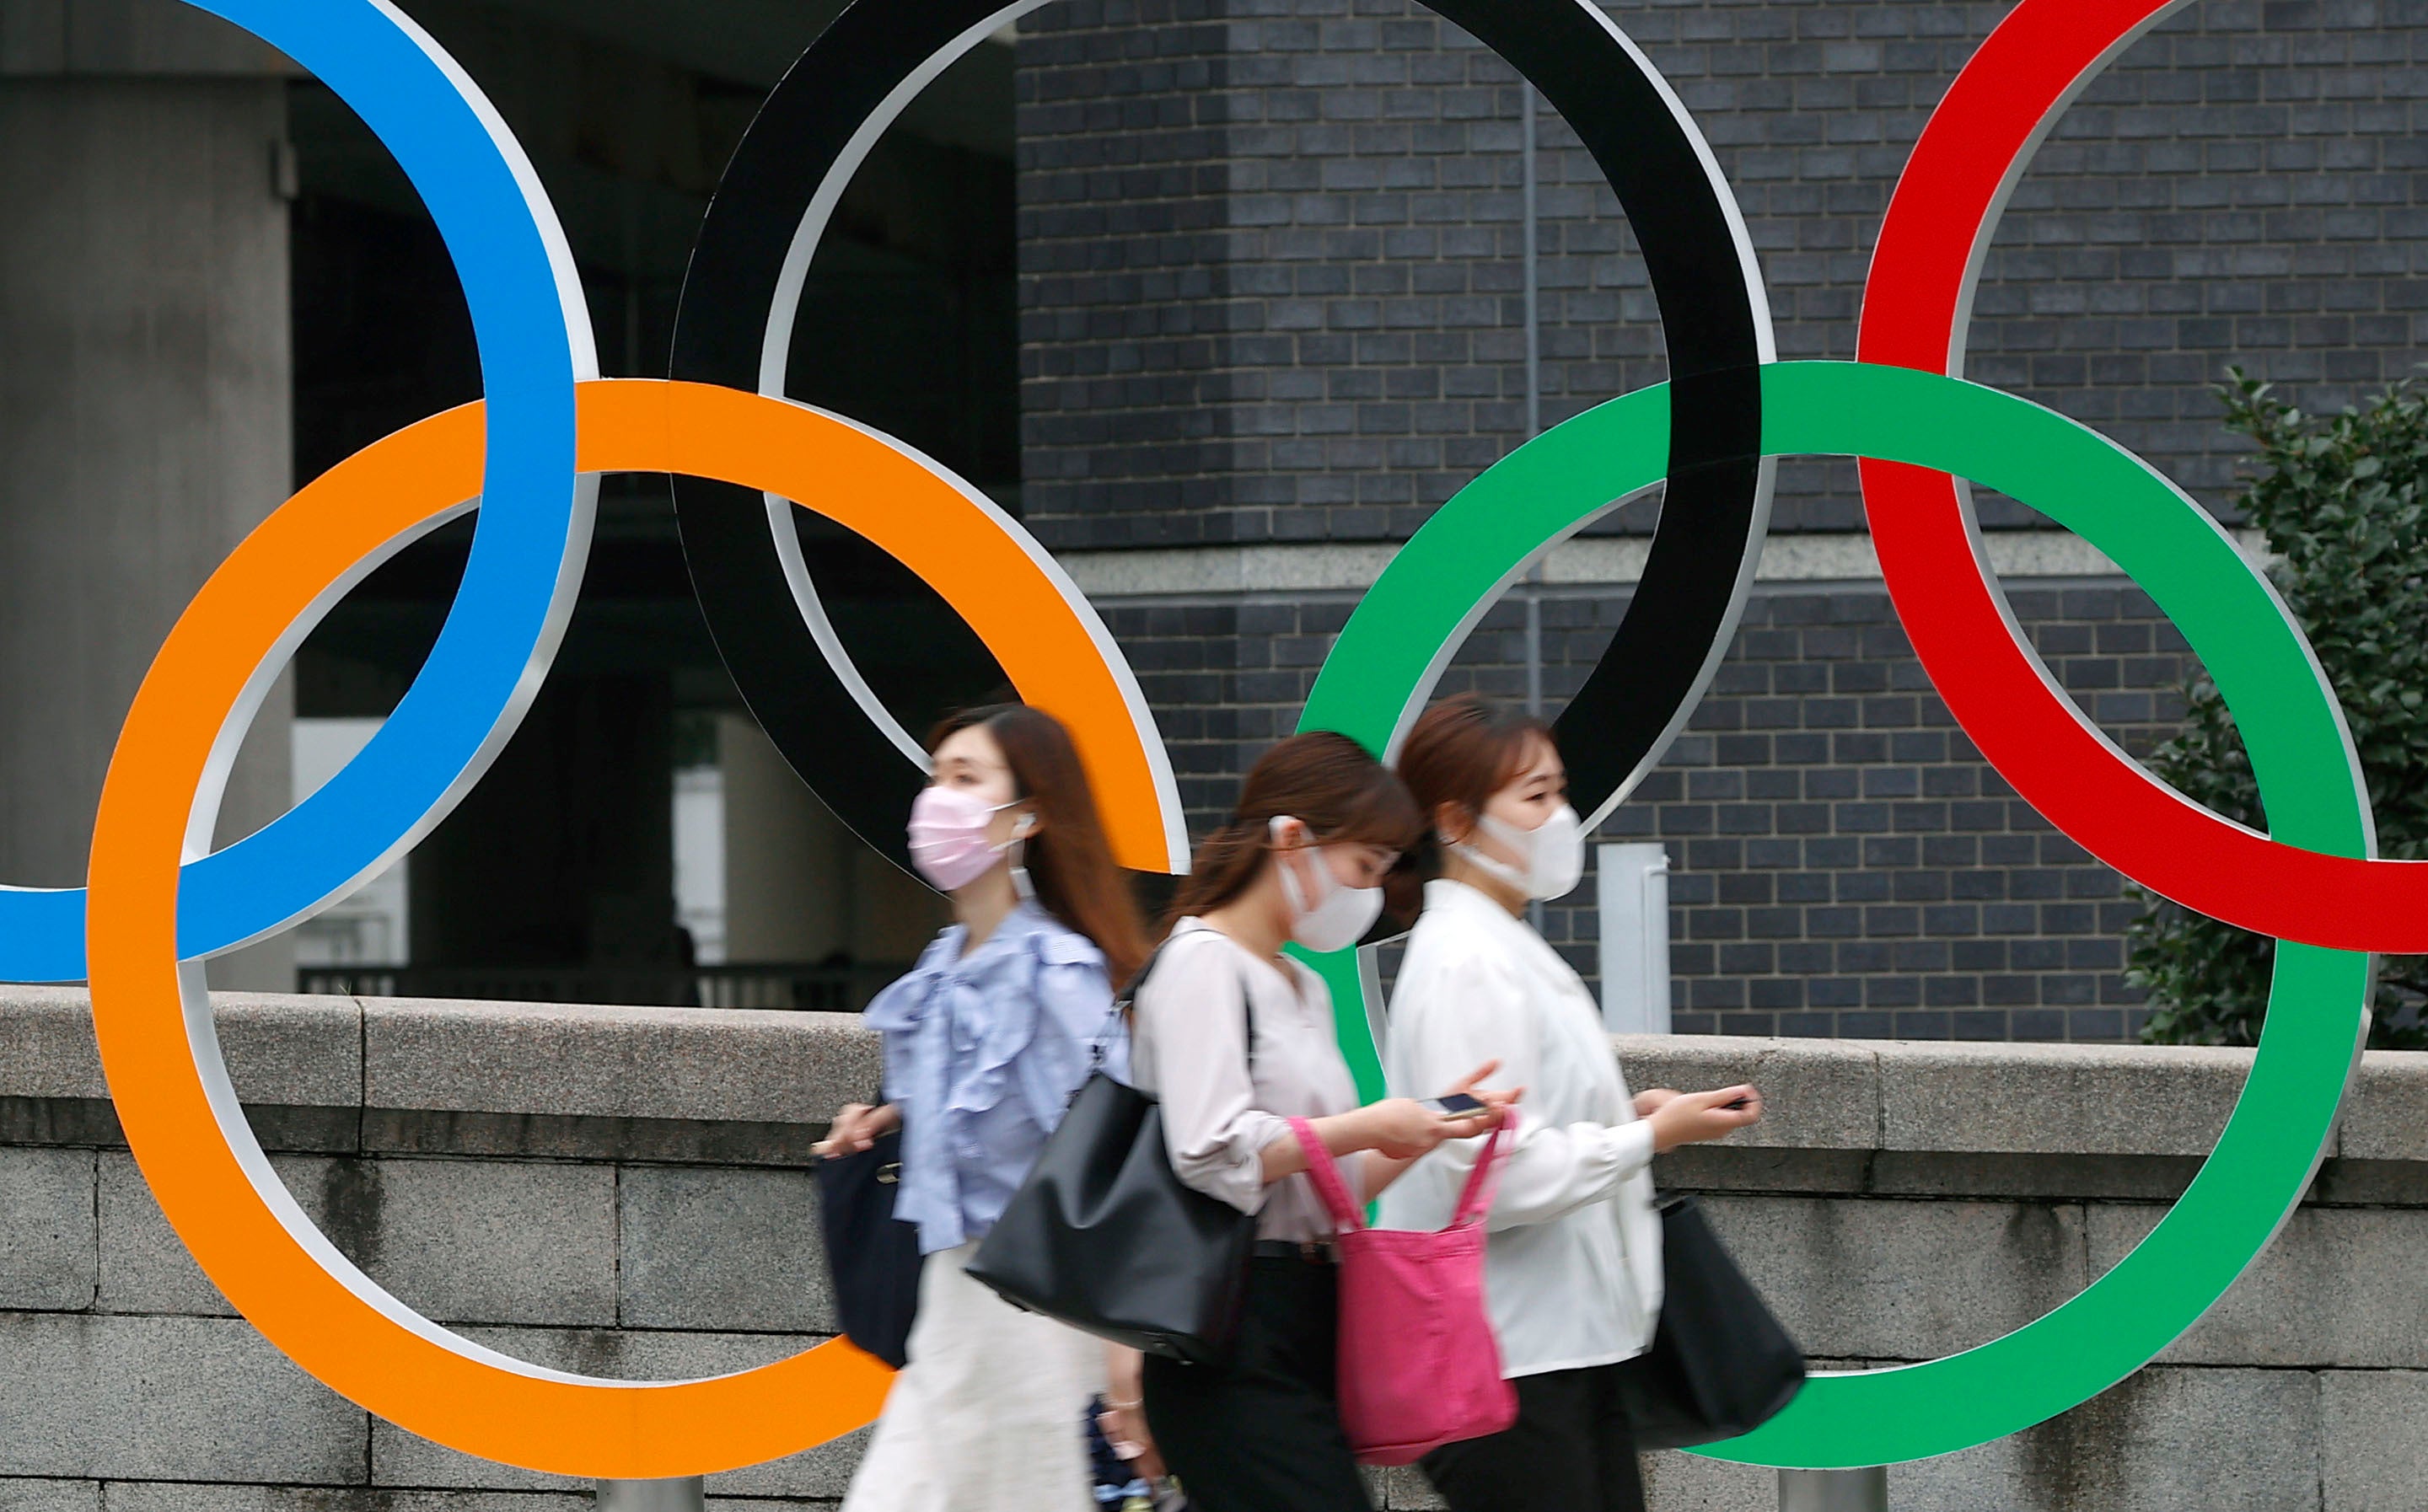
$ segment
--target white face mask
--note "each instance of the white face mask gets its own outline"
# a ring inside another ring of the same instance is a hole
[[[1277,853],[1275,858],[1292,919],[1291,939],[1311,951],[1328,952],[1354,946],[1378,919],[1384,901],[1382,887],[1351,887],[1339,883],[1319,846],[1305,850],[1308,866],[1320,883],[1321,896],[1309,902],[1285,853]],[[1276,816],[1271,822],[1271,833],[1277,842],[1288,818]]]
[[[1581,879],[1585,854],[1581,820],[1571,805],[1564,805],[1534,830],[1524,830],[1488,814],[1479,816],[1480,826],[1520,856],[1524,863],[1521,870],[1485,854],[1473,844],[1448,841],[1449,847],[1470,864],[1509,885],[1532,900],[1546,901],[1562,897],[1575,888]]]

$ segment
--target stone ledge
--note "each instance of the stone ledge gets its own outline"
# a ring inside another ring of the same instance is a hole
[[[752,1010],[636,1008],[365,999],[362,1102],[373,1108],[727,1122],[821,1124],[837,1105],[869,1097],[879,1084],[878,1043],[854,1016]]]
[[[1726,1148],[2195,1159],[2207,1156],[2239,1094],[2255,1057],[2251,1049],[2150,1046],[1765,1039],[1697,1036],[1618,1036],[1615,1042],[1632,1085],[1707,1086],[1752,1081],[1771,1095],[1773,1105],[1764,1124],[1730,1141]],[[2344,1130],[2328,1153],[2387,1161],[2428,1161],[2428,1054],[2371,1051],[2364,1056],[2346,1105]]]
[[[215,1002],[231,1071],[269,1144],[331,1150],[796,1163],[834,1106],[870,1095],[879,1076],[877,1041],[853,1016],[756,1011],[222,995]],[[1770,1115],[1759,1129],[1695,1155],[1698,1184],[1766,1189],[2169,1198],[2209,1149],[2249,1072],[2251,1050],[2155,1047],[1624,1036],[1615,1042],[1633,1085],[1709,1086],[1751,1080],[1770,1097]],[[116,1144],[82,988],[0,987],[0,1138],[33,1144]],[[2329,1169],[2337,1200],[2417,1202],[2423,1189],[2411,1168],[2428,1163],[2428,1054],[2374,1051],[2363,1056]]]
[[[485,1115],[481,1140],[533,1153],[595,1154],[571,1121],[817,1126],[842,1102],[867,1097],[878,1083],[878,1044],[853,1016],[758,1011],[214,994],[214,1007],[230,1073],[249,1108],[372,1110],[401,1147],[428,1142],[413,1114]],[[46,1119],[58,1133],[115,1134],[84,988],[0,985],[0,1107],[10,1108],[11,1133],[39,1135]]]
[[[247,1099],[298,1107],[359,1107],[362,1088],[362,1011],[354,1000],[338,997],[220,993],[212,995],[219,1034],[231,1075]],[[0,1098],[107,1099],[108,1094],[92,1032],[89,996],[84,988],[0,984]]]

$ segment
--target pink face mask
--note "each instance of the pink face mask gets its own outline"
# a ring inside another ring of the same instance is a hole
[[[992,843],[988,833],[993,814],[1012,805],[991,805],[960,789],[931,786],[923,789],[913,803],[908,827],[910,854],[919,873],[941,891],[955,892],[987,872],[1007,847]]]

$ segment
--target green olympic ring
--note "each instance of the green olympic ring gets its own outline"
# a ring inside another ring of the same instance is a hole
[[[1698,1451],[1714,1458],[1789,1468],[1836,1469],[1898,1463],[1963,1450],[2048,1420],[2126,1378],[2189,1328],[2223,1293],[2290,1215],[2316,1171],[2368,1028],[2371,955],[2279,942],[2262,1038],[2245,1087],[2213,1151],[2166,1217],[2132,1252],[2076,1296],[2032,1323],[1970,1350],[1915,1365],[1814,1375],[1786,1411],[1752,1434]],[[2221,690],[2248,747],[2274,838],[2335,855],[2367,856],[2375,849],[2364,785],[2331,688],[2273,590],[2208,515],[2154,469],[2094,431],[2020,398],[1939,374],[1872,365],[1796,361],[1763,369],[1763,447],[1765,455],[1842,454],[1906,463],[1967,478],[2029,503],[2106,553],[2175,622]],[[1533,560],[1626,496],[1661,481],[1667,459],[1666,385],[1632,393],[1558,426],[1512,453],[1451,499],[1396,557],[1344,628],[1311,693],[1301,727],[1340,730],[1381,751],[1391,748],[1475,622]],[[1366,1097],[1383,1085],[1356,951],[1318,959],[1337,1001],[1338,1035]]]

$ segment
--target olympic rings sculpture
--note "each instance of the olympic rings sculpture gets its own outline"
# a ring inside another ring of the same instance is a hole
[[[667,381],[600,381],[570,252],[528,160],[463,70],[386,0],[195,0],[314,71],[374,129],[419,189],[455,259],[475,323],[487,398],[383,439],[301,491],[247,538],[184,612],[142,685],[114,756],[96,822],[88,891],[0,890],[0,980],[90,980],[100,1051],[129,1145],[174,1229],[232,1303],[303,1368],[364,1407],[440,1444],[533,1470],[610,1478],[672,1478],[794,1454],[870,1421],[889,1374],[839,1339],[763,1368],[704,1380],[640,1383],[590,1378],[514,1360],[418,1316],[346,1260],[287,1194],[247,1125],[221,1058],[199,962],[306,918],[439,823],[502,746],[546,673],[577,591],[601,471],[676,473],[685,551],[722,654],[778,746],[860,834],[893,851],[919,750],[878,705],[827,624],[792,530],[795,507],[824,514],[911,565],[975,629],[1022,693],[1072,724],[1124,864],[1148,871],[1185,866],[1186,837],[1163,745],[1119,648],[1053,559],[974,489],[896,441],[782,398],[791,326],[807,267],[844,182],[913,93],[982,37],[1044,0],[860,0],[801,57],[741,146],[701,233]],[[1580,415],[1519,447],[1449,500],[1373,585],[1321,671],[1303,720],[1389,752],[1485,609],[1544,551],[1634,492],[1667,485],[1649,563],[1615,643],[1561,721],[1585,807],[1599,819],[1659,759],[1724,654],[1754,573],[1777,456],[1857,456],[1887,585],[1927,670],[1985,756],[2040,810],[2109,865],[2168,897],[2283,939],[2252,1077],[2211,1158],[2144,1243],[2078,1296],[2014,1333],[1942,1360],[1816,1377],[1782,1417],[1707,1455],[1785,1467],[1870,1466],[1951,1452],[2045,1421],[2131,1374],[2197,1319],[2276,1231],[2313,1176],[2366,1030],[2371,951],[2428,950],[2428,870],[2376,859],[2365,785],[2330,687],[2269,583],[2185,494],[2095,431],[1960,377],[1969,294],[2004,194],[2067,99],[2178,0],[2022,0],[1962,72],[1925,130],[1883,223],[1854,363],[1777,363],[1751,245],[1714,159],[1674,94],[1592,0],[1437,0],[1433,8],[1507,58],[1568,118],[1616,188],[1650,266],[1675,377]],[[2264,836],[2190,805],[2104,741],[2019,638],[1977,547],[1964,478],[2005,489],[2092,541],[2154,596],[2215,675],[2247,740],[2272,828]],[[381,734],[322,789],[248,840],[206,854],[228,765],[264,692],[316,622],[375,565],[479,500],[472,556],[435,650]],[[1335,988],[1342,1045],[1369,1092],[1377,1084],[1365,967],[1352,951],[1318,961]]]

